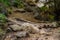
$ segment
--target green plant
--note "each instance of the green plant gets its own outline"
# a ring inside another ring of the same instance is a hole
[[[5,28],[6,22],[6,16],[4,14],[0,13],[0,38],[4,37],[2,36],[5,35],[6,31],[5,32],[6,26]]]
[[[22,0],[15,0],[14,2],[16,6],[20,8],[24,8],[24,2],[23,4]]]
[[[1,3],[5,6],[10,6],[10,4],[9,0],[0,0],[0,4]]]
[[[55,16],[53,15],[49,15],[49,21],[54,21]]]
[[[40,8],[43,12],[44,11],[48,8],[45,6],[44,6]]]
[[[0,28],[0,35],[6,34],[5,33],[5,31]]]
[[[5,23],[6,21],[6,16],[4,14],[0,14],[0,23]]]
[[[0,9],[0,13],[2,9],[2,8],[1,6]]]

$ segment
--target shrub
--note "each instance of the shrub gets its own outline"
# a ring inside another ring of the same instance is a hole
[[[44,6],[40,8],[41,11],[45,11],[49,9],[45,6]]]
[[[23,4],[22,0],[15,0],[14,2],[14,6],[21,8],[24,8],[24,2]]]
[[[0,4],[1,3],[5,6],[10,6],[10,4],[9,0],[0,0]]]
[[[49,21],[54,21],[55,16],[53,15],[49,15]]]
[[[4,14],[0,14],[0,23],[5,23],[6,21],[6,16]]]
[[[0,35],[6,34],[5,33],[5,31],[0,28]]]

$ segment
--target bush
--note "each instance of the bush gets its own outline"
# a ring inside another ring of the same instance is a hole
[[[0,4],[1,3],[5,6],[10,6],[10,4],[9,0],[0,0]]]
[[[44,6],[39,9],[42,11],[47,11],[49,9],[45,6]]]
[[[0,35],[6,34],[5,33],[5,31],[1,29],[0,30]]]
[[[54,15],[49,15],[49,21],[54,21],[55,17]]]
[[[14,0],[13,4],[15,7],[24,8],[24,2],[23,4],[22,0]]]
[[[6,21],[6,16],[4,14],[0,14],[0,23],[5,23]]]
[[[5,27],[6,23],[6,16],[4,14],[0,13],[0,38],[1,40],[4,35],[5,35],[6,31],[6,25]]]

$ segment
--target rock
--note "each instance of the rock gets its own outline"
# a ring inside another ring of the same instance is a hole
[[[13,11],[16,12],[25,13],[25,10],[23,9],[17,9]]]
[[[25,31],[21,32],[19,32],[15,33],[15,36],[18,37],[26,37],[27,36],[27,32]]]
[[[21,26],[17,25],[10,25],[10,28],[15,31],[21,30]]]
[[[17,21],[26,22],[28,21],[22,20],[24,19],[15,18]]]
[[[47,30],[43,28],[40,30],[40,34],[46,34],[47,32]]]
[[[38,33],[39,31],[38,27],[37,27],[33,24],[27,23],[23,23],[21,26],[17,25],[13,24],[15,25],[10,25],[10,28],[15,31],[21,31],[21,30],[34,33]]]
[[[16,36],[15,36],[11,33],[12,34],[7,34],[5,38],[2,40],[16,40],[17,39]]]
[[[35,1],[37,0],[26,0],[26,2],[30,5],[35,5]]]
[[[53,22],[51,23],[53,27],[57,27],[57,23],[55,22]]]
[[[48,0],[38,0],[43,3],[44,3],[48,2]]]
[[[32,12],[34,11],[30,8],[32,7],[27,7],[29,6],[25,7],[25,10],[28,12]]]
[[[21,26],[24,26],[23,30],[32,32],[33,33],[39,33],[39,31],[38,27],[37,27],[32,24],[28,23],[25,23]]]
[[[44,3],[38,2],[36,5],[36,6],[41,7],[45,6],[44,5]]]
[[[36,4],[36,6],[41,7],[43,7],[44,6],[47,1],[48,3],[48,0],[39,0]]]
[[[36,6],[41,7],[45,6],[44,5],[43,1],[45,0],[39,0],[36,4]]]

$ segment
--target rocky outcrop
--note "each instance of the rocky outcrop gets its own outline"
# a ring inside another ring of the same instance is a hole
[[[41,16],[40,15],[43,15],[42,17],[42,19],[45,19],[43,17],[45,17],[45,16],[48,17],[49,14],[48,15],[44,15],[45,13],[48,13],[48,12],[46,12],[44,13],[44,12],[41,12],[42,10],[39,9],[44,6],[46,2],[48,2],[48,0],[23,0],[24,3],[24,8],[17,8],[17,7],[13,7],[9,9],[8,11],[11,11],[12,10],[12,13],[11,14],[9,14],[9,16],[6,18],[8,21],[7,23],[8,23],[8,28],[7,27],[6,34],[4,35],[3,40],[60,40],[60,31],[59,30],[60,30],[60,27],[56,25],[58,25],[57,22],[49,22],[47,21],[47,22],[43,21],[40,22],[40,20],[35,20],[35,17],[38,17],[38,19],[41,18]],[[19,6],[14,4],[14,6]],[[13,6],[13,2],[12,2],[12,6]],[[38,21],[38,22],[35,22],[35,21]],[[42,8],[45,9],[45,8]],[[48,7],[48,5],[47,6]],[[10,9],[12,9],[10,10]],[[42,13],[40,14],[40,13]],[[47,18],[46,18],[48,20]],[[31,20],[33,20],[31,21]],[[12,0],[11,0],[12,1]],[[3,11],[4,11],[4,10]],[[49,11],[50,12],[50,11]],[[52,17],[51,17],[52,18]]]
[[[7,35],[5,36],[4,40],[60,40],[59,38],[60,35],[59,35],[60,33],[59,33],[60,27],[57,27],[56,22],[52,22],[52,23],[34,23],[34,22],[24,22],[22,21],[20,22],[20,21],[16,21],[15,19],[14,21],[9,20],[14,24],[11,24],[9,26],[10,29],[8,29],[12,31],[7,33]],[[48,25],[50,25],[48,26]],[[19,23],[18,22],[19,22]],[[17,23],[18,23],[18,24]],[[52,26],[53,25],[53,26]]]

